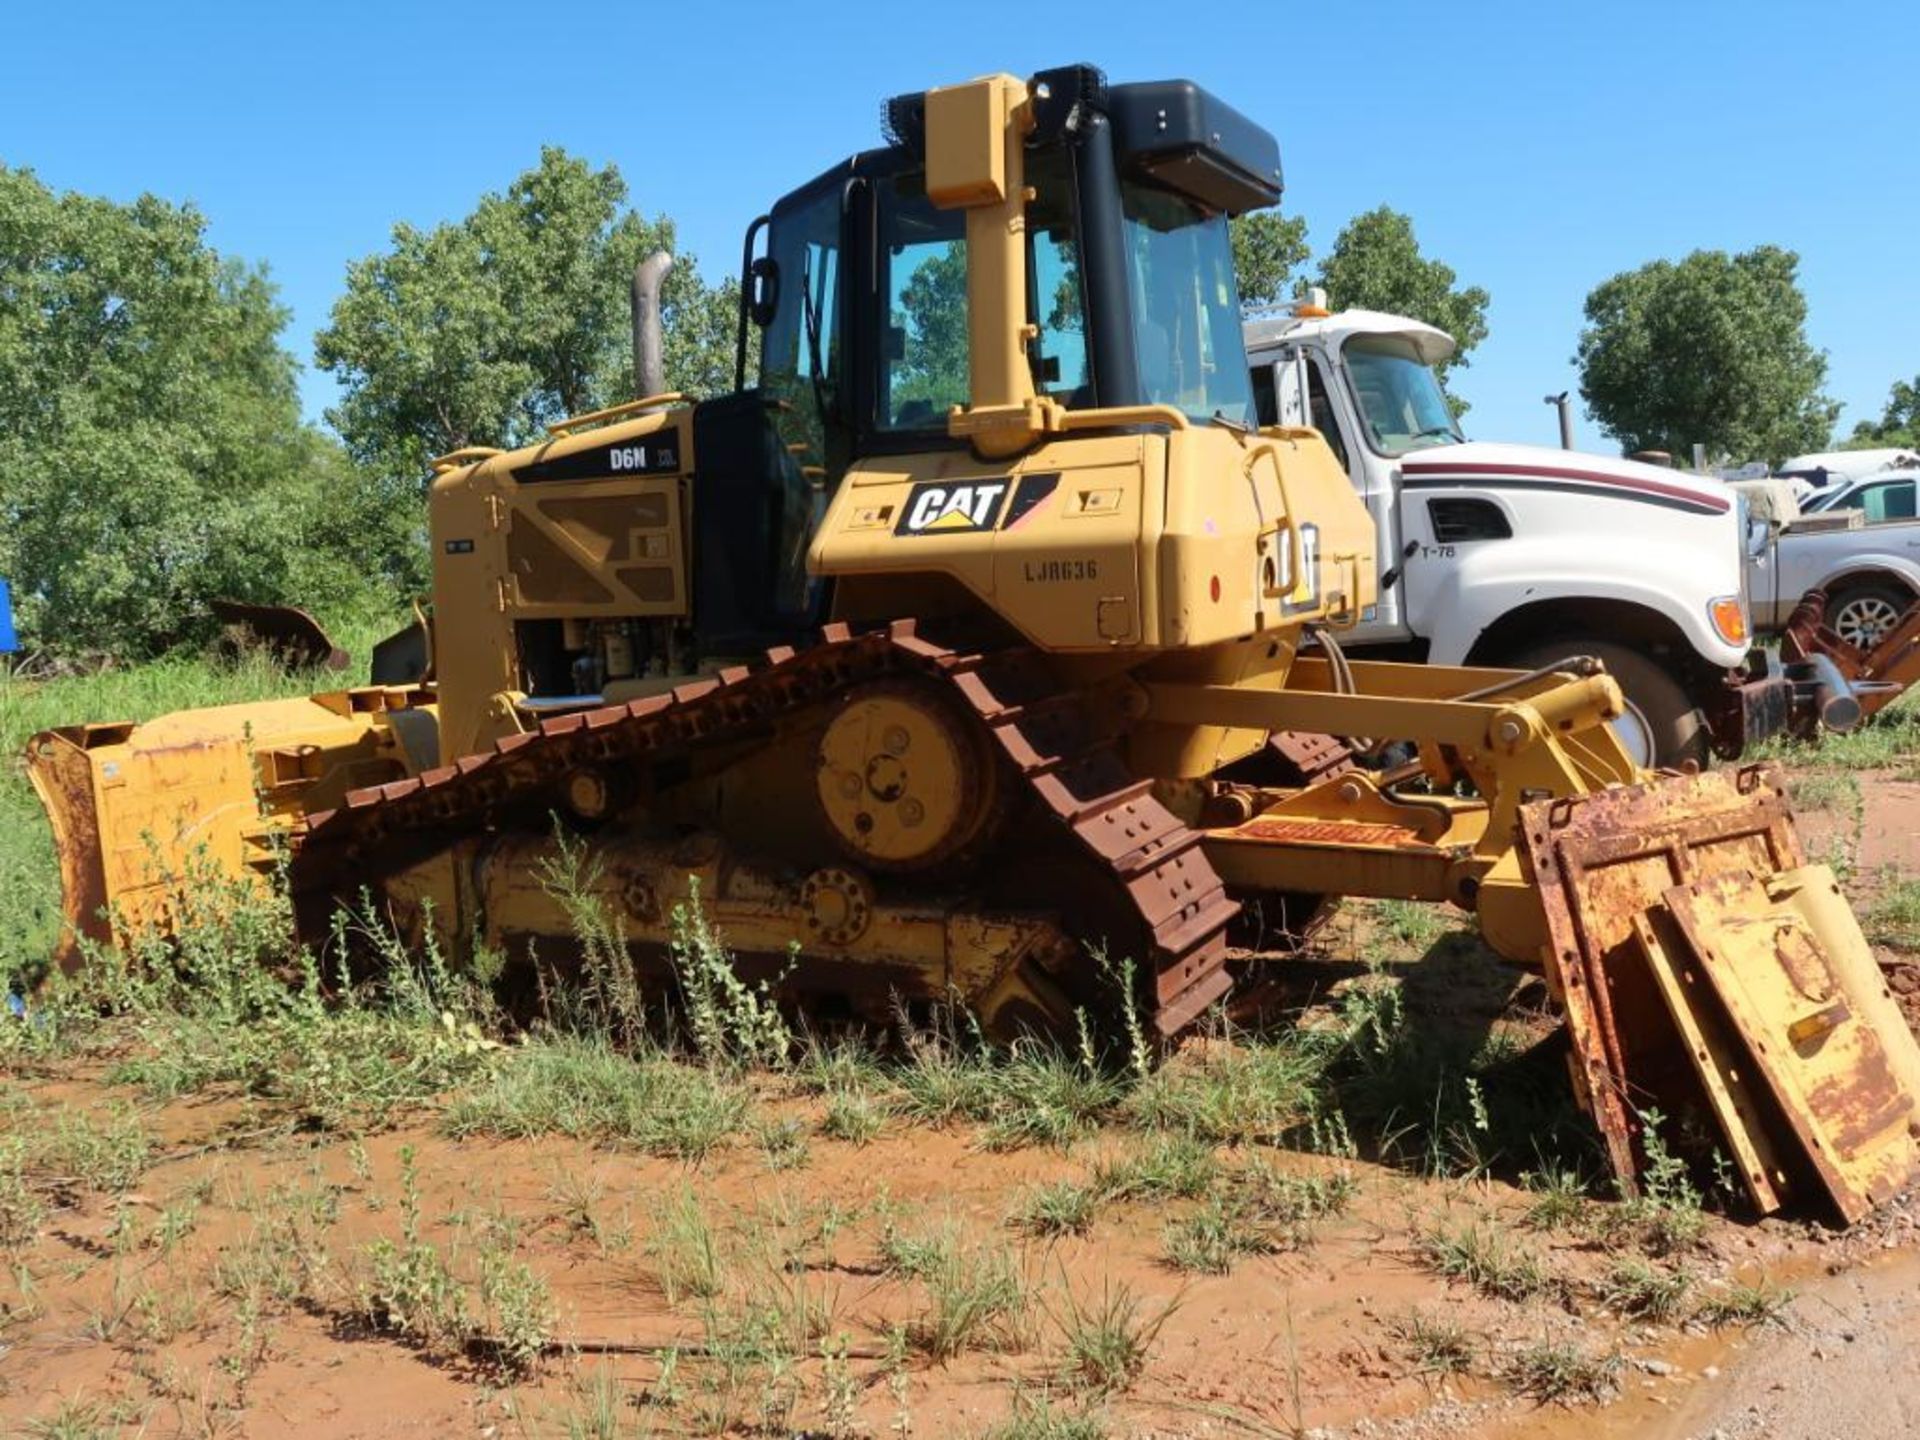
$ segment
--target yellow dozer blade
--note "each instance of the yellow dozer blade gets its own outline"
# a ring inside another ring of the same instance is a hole
[[[1907,1184],[1920,1160],[1920,1052],[1829,869],[1805,865],[1783,796],[1768,770],[1751,768],[1674,778],[1522,807],[1523,854],[1537,883],[1551,941],[1545,972],[1568,1017],[1577,1092],[1601,1129],[1615,1175],[1629,1187],[1640,1172],[1648,1117],[1656,1111],[1673,1127],[1662,1140],[1712,1144],[1731,1163],[1760,1213],[1824,1195],[1843,1221],[1851,1222]]]
[[[55,961],[70,971],[81,963],[83,942],[107,943],[120,931],[167,925],[171,896],[201,868],[227,878],[259,877],[276,863],[274,848],[290,821],[312,808],[341,803],[347,791],[397,779],[435,761],[428,692],[411,687],[370,687],[295,698],[178,712],[142,724],[100,723],[59,728],[34,735],[25,753],[27,774],[49,818],[61,873],[65,919]]]

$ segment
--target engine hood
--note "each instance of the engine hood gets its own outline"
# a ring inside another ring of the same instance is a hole
[[[1723,483],[1635,461],[1543,447],[1480,442],[1419,449],[1400,461],[1405,484],[1414,489],[1456,484],[1508,489],[1520,488],[1568,491],[1701,514],[1725,514],[1734,507],[1734,495]]]

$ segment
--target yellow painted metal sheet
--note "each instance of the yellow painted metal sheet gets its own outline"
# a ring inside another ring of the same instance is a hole
[[[1719,1003],[1707,992],[1710,986],[1697,962],[1691,962],[1683,939],[1671,945],[1662,935],[1672,931],[1671,915],[1661,910],[1636,917],[1635,926],[1640,946],[1707,1095],[1708,1102],[1732,1153],[1733,1163],[1758,1213],[1767,1214],[1779,1209],[1789,1177],[1773,1142],[1753,1086],[1755,1076],[1745,1051]]]
[[[1672,889],[1665,898],[1674,923],[1747,1048],[1753,1069],[1778,1106],[1786,1134],[1775,1139],[1796,1146],[1844,1219],[1852,1223],[1909,1181],[1920,1159],[1916,1130],[1916,1093],[1920,1086],[1920,1053],[1883,981],[1866,943],[1826,866],[1811,866],[1769,877],[1731,876]]]
[[[1801,865],[1803,858],[1777,778],[1758,766],[1682,777],[1666,776],[1577,798],[1535,801],[1520,807],[1522,851],[1550,937],[1545,956],[1548,983],[1564,1006],[1573,1047],[1577,1090],[1601,1131],[1616,1180],[1630,1188],[1637,1183],[1643,1115],[1655,1109],[1676,1122],[1703,1108],[1694,1061],[1641,951],[1636,920],[1662,905],[1672,888],[1722,876],[1772,875]]]

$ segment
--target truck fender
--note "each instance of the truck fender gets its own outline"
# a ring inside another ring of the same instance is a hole
[[[1599,554],[1592,565],[1572,568],[1565,535],[1535,547],[1523,538],[1461,545],[1459,555],[1426,591],[1421,613],[1408,616],[1411,628],[1428,640],[1430,663],[1460,664],[1502,619],[1523,608],[1552,603],[1568,607],[1569,629],[1593,629],[1594,619],[1581,620],[1577,611],[1584,600],[1636,607],[1666,622],[1705,663],[1716,669],[1735,668],[1745,660],[1746,645],[1725,642],[1711,629],[1704,592],[1692,606],[1652,577],[1697,575],[1700,557],[1697,546],[1647,546],[1637,553],[1632,573],[1625,573],[1615,557]]]

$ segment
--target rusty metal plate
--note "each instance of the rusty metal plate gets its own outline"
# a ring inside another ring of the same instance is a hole
[[[1785,1162],[1773,1145],[1761,1098],[1753,1090],[1754,1075],[1747,1053],[1724,1008],[1712,995],[1699,963],[1691,958],[1684,936],[1675,936],[1672,915],[1663,909],[1636,918],[1637,938],[1732,1155],[1733,1166],[1758,1214],[1769,1214],[1781,1207],[1783,1189],[1790,1183]]]
[[[319,668],[342,671],[352,662],[349,652],[335,644],[311,613],[297,607],[249,603],[233,600],[215,600],[209,606],[216,619],[248,636],[274,656],[289,671]]]
[[[1564,1005],[1572,1045],[1576,1091],[1601,1131],[1615,1177],[1631,1190],[1639,1173],[1639,1115],[1655,1107],[1670,1118],[1698,1114],[1712,1124],[1689,1046],[1678,1028],[1638,939],[1636,921],[1664,903],[1672,888],[1724,876],[1769,875],[1799,867],[1803,859],[1777,779],[1762,766],[1686,776],[1666,776],[1581,797],[1531,802],[1520,807],[1522,858],[1537,886],[1550,942],[1544,959],[1548,983]]]
[[[1795,1150],[1845,1221],[1854,1222],[1907,1184],[1920,1160],[1915,1111],[1920,1093],[1920,1053],[1829,870],[1814,866],[1770,877],[1725,877],[1672,889],[1665,902],[1675,927],[1740,1039],[1747,1073],[1777,1107],[1780,1127],[1768,1142],[1781,1151]]]

